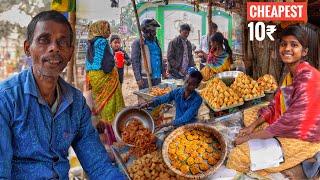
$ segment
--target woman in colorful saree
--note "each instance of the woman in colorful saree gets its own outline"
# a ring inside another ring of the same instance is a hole
[[[201,53],[199,53],[199,56],[205,58],[207,62],[206,66],[207,68],[209,67],[214,74],[217,73],[230,70],[232,62],[232,51],[228,43],[227,39],[225,39],[222,33],[218,32],[211,36],[210,39],[210,49],[209,54]]]
[[[289,70],[281,86],[276,93],[272,102],[267,106],[259,110],[256,122],[243,122],[248,126],[241,131],[235,141],[236,147],[230,153],[227,163],[227,167],[242,172],[248,172],[250,169],[250,156],[249,147],[247,141],[251,139],[258,139],[277,138],[281,145],[282,151],[284,155],[284,162],[277,167],[269,168],[257,171],[261,175],[283,171],[299,164],[303,161],[314,156],[320,149],[320,105],[319,101],[320,97],[320,72],[309,64],[304,59],[308,52],[307,43],[307,36],[302,28],[296,25],[287,27],[281,34],[280,39],[279,53],[282,60]],[[265,126],[264,122],[268,123],[268,126]]]
[[[90,25],[89,29],[87,55],[86,62],[87,80],[91,89],[94,102],[92,113],[97,116],[98,121],[97,128],[100,134],[104,133],[106,137],[102,139],[109,145],[116,141],[112,128],[111,124],[115,117],[116,113],[120,111],[124,106],[124,102],[122,94],[117,70],[115,64],[113,52],[111,49],[107,38],[110,36],[110,24],[106,21],[98,21]]]

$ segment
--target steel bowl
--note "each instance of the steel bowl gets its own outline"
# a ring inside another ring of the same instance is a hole
[[[224,72],[218,73],[213,77],[216,77],[220,79],[228,86],[229,86],[234,82],[236,77],[240,74],[244,72],[238,71],[226,71]]]
[[[135,119],[141,122],[145,128],[149,129],[152,133],[154,133],[155,127],[154,121],[152,117],[146,110],[140,109],[136,107],[129,107],[125,108],[117,114],[113,123],[113,128],[116,139],[123,142],[120,130],[121,127],[126,126],[128,125],[130,121]],[[133,146],[133,145],[125,143],[129,146]]]

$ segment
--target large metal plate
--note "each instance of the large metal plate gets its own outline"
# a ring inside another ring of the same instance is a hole
[[[113,123],[113,129],[116,137],[118,141],[122,141],[121,132],[120,134],[120,129],[122,126],[126,126],[128,125],[130,121],[135,119],[139,121],[147,128],[153,133],[154,133],[155,126],[154,121],[151,115],[146,111],[142,109],[140,109],[136,107],[127,107],[118,113]],[[130,146],[134,146],[129,144],[128,144]]]
[[[132,92],[136,95],[142,98],[147,101],[151,100],[152,98],[157,97],[150,94],[150,89],[148,88],[146,88],[138,91]],[[156,86],[152,86],[155,87],[163,88],[170,87],[172,89],[176,88],[174,87],[173,87],[166,83],[162,83]]]
[[[218,112],[229,109],[240,106],[244,104],[244,102],[236,103],[238,104],[233,104],[233,105],[222,108],[217,108],[219,109],[214,108],[203,98],[204,103],[211,109],[215,112]]]
[[[237,76],[242,73],[243,75],[243,72],[239,71],[227,71],[219,73],[218,73],[215,75],[213,76],[218,78],[220,79],[228,86],[230,86],[234,81]]]

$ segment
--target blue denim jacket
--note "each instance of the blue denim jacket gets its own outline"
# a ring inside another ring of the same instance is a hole
[[[165,95],[158,97],[153,100],[153,106],[157,106],[161,104],[170,102],[174,100],[175,101],[176,113],[175,120],[171,123],[175,126],[179,126],[187,123],[191,123],[196,121],[196,117],[198,113],[198,109],[199,109],[202,103],[202,99],[201,97],[196,91],[192,92],[190,96],[186,99],[185,100],[183,96],[184,94],[184,88],[178,88]]]
[[[69,146],[72,146],[76,153],[82,166],[88,175],[90,179],[125,179],[119,170],[112,165],[105,149],[99,139],[98,133],[93,127],[91,123],[91,113],[81,92],[68,84],[59,77],[59,84],[61,91],[61,102],[56,113],[52,115],[50,108],[41,96],[30,68],[0,84],[0,179],[68,179],[69,163],[67,158]]]

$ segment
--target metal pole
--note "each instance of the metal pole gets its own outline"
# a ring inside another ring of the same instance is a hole
[[[140,46],[142,54],[142,57],[144,64],[145,69],[147,73],[148,87],[151,88],[152,86],[151,80],[150,73],[147,61],[146,52],[145,52],[143,36],[142,36],[140,24],[139,18],[136,5],[135,0],[131,0],[134,10],[137,24],[139,34],[140,38]]]

